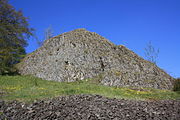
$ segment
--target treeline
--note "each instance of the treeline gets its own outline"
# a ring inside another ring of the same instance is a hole
[[[24,17],[22,11],[16,11],[15,8],[8,3],[8,0],[0,0],[0,75],[8,74],[12,74],[16,73],[16,70],[14,66],[17,63],[23,58],[26,53],[25,50],[26,45],[27,47],[27,39],[31,36],[33,35],[33,29],[29,27],[29,25],[26,17]]]

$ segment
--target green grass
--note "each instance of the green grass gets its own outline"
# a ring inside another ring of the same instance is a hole
[[[93,83],[91,79],[75,82],[66,83],[68,82],[62,82],[48,81],[37,78],[30,76],[0,76],[0,99],[8,101],[15,100],[26,102],[31,102],[38,99],[43,99],[55,97],[64,95],[83,94],[96,94],[112,98],[136,99],[139,100],[149,100],[170,99],[180,99],[180,95],[179,93],[167,90],[163,90],[153,89],[144,88],[143,91],[138,90],[129,88],[123,88],[111,87],[100,85]]]

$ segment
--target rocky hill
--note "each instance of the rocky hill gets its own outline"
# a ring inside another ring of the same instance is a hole
[[[88,78],[93,78],[100,83],[104,85],[117,86],[127,86],[144,87],[148,87],[162,89],[172,89],[174,79],[154,64],[150,62],[145,60],[124,46],[120,45],[120,46],[115,45],[105,38],[101,36],[94,32],[90,32],[85,29],[77,29],[72,31],[64,33],[60,35],[45,41],[42,47],[30,54],[20,63],[18,68],[20,73],[24,75],[30,74],[47,80],[61,81],[65,81],[69,82],[73,81],[82,80]]]

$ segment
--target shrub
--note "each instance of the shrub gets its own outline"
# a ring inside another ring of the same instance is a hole
[[[174,87],[173,90],[176,91],[180,91],[180,78],[177,78],[174,83]]]

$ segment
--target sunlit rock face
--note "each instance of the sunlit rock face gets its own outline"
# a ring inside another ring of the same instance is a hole
[[[163,89],[172,89],[174,79],[154,64],[150,62],[145,60],[124,46],[120,45],[120,46],[115,45],[105,38],[101,36],[94,32],[90,32],[85,29],[78,29],[68,32],[62,34],[47,40],[44,42],[43,46],[38,49],[32,53],[28,55],[24,59],[19,65],[18,69],[19,69],[20,74],[25,75],[30,74],[34,76],[48,80],[52,80],[61,82],[65,81],[69,82],[91,78],[104,85],[115,86],[126,86],[143,87]]]

